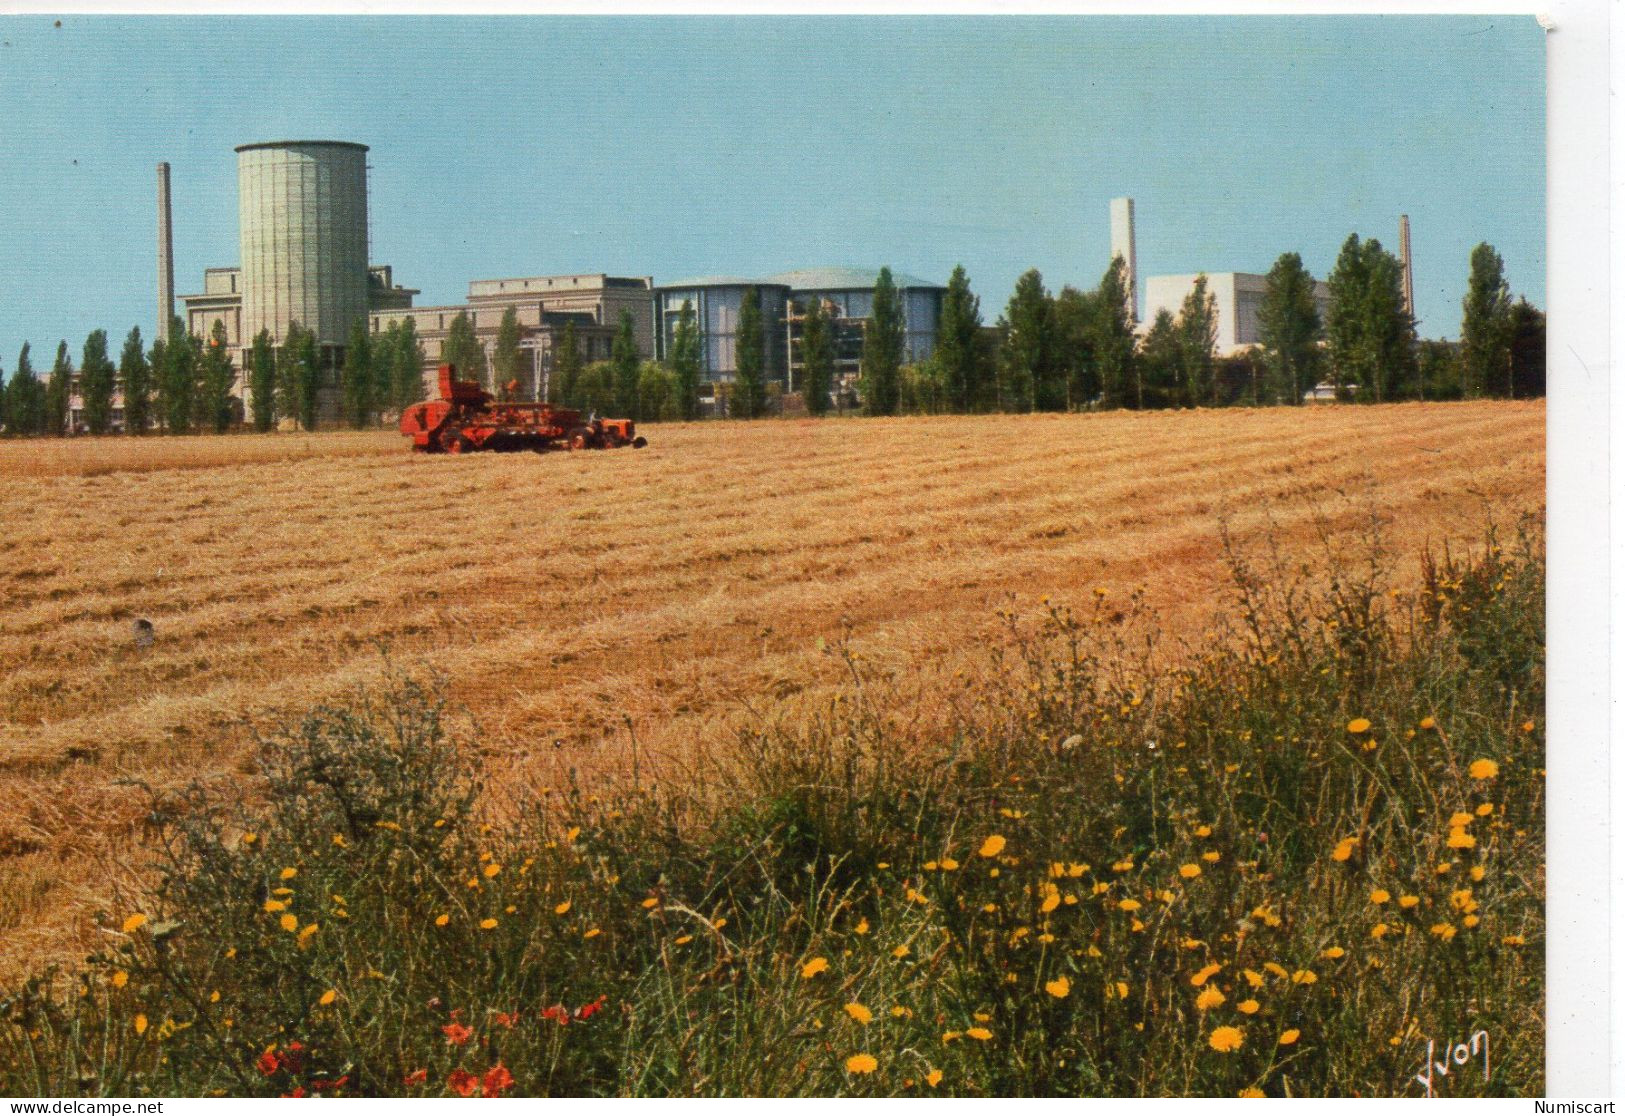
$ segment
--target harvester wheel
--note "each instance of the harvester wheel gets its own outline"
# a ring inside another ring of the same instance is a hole
[[[640,435],[634,438],[631,444],[634,449],[639,449],[643,448],[648,444],[646,438]]]
[[[452,454],[461,454],[472,449],[472,445],[466,437],[460,433],[453,432],[443,436],[442,443],[445,452]]]

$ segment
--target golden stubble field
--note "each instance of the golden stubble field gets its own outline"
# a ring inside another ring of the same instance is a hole
[[[75,953],[94,940],[89,915],[139,878],[132,867],[146,791],[198,779],[223,790],[244,784],[250,727],[377,679],[387,665],[439,669],[478,721],[509,786],[550,784],[569,766],[588,772],[623,765],[635,732],[641,758],[669,778],[681,778],[686,760],[742,716],[790,714],[838,681],[840,666],[818,644],[846,633],[866,655],[929,686],[939,672],[986,664],[997,607],[1035,608],[1041,594],[1084,607],[1098,586],[1115,602],[1141,585],[1168,633],[1196,640],[1227,596],[1217,528],[1221,511],[1244,544],[1272,529],[1290,546],[1312,545],[1316,510],[1346,523],[1374,504],[1387,519],[1394,551],[1408,564],[1423,545],[1479,536],[1488,511],[1504,521],[1544,507],[1544,404],[1479,403],[1211,412],[654,425],[643,452],[415,458],[395,433],[0,443],[0,922],[0,972]],[[135,648],[130,625],[139,616],[154,622],[154,645]]]

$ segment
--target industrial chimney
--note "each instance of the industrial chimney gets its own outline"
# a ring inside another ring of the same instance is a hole
[[[167,343],[173,314],[174,294],[174,278],[170,191],[170,164],[161,161],[157,166],[158,196],[158,314],[157,333],[158,339]]]
[[[1409,216],[1402,214],[1400,218],[1399,233],[1399,248],[1401,271],[1402,296],[1405,312],[1414,322],[1415,312]]]
[[[1110,203],[1110,241],[1112,258],[1122,257],[1125,265],[1125,284],[1128,316],[1131,323],[1138,323],[1137,310],[1138,301],[1134,225],[1134,203],[1132,197],[1114,198]]]

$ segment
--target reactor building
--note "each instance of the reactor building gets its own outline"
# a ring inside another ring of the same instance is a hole
[[[348,337],[358,321],[375,336],[410,318],[425,353],[425,387],[432,391],[434,371],[453,320],[464,314],[490,355],[506,311],[514,310],[527,363],[519,391],[533,399],[544,396],[565,332],[573,328],[583,360],[608,360],[623,316],[630,315],[641,358],[667,358],[683,303],[693,307],[701,343],[702,404],[716,405],[715,386],[736,379],[738,318],[747,289],[756,288],[763,311],[764,377],[790,393],[800,388],[799,327],[814,298],[830,313],[836,360],[835,402],[853,399],[878,270],[844,267],[804,269],[756,278],[710,277],[656,285],[651,277],[563,274],[473,280],[463,304],[417,306],[418,289],[397,284],[392,266],[370,262],[367,145],[339,140],[278,140],[237,146],[239,264],[205,268],[201,292],[180,295],[186,332],[206,339],[219,322],[239,377],[234,394],[244,397],[248,352],[262,329],[280,346],[294,323],[315,333],[320,355],[318,422],[327,423],[339,418],[339,378]],[[904,360],[922,362],[934,352],[946,287],[907,275],[895,274],[904,322]],[[174,304],[168,164],[159,165],[159,332],[165,334]]]

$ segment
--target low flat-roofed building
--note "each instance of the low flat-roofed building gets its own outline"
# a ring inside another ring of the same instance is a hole
[[[558,349],[567,325],[575,324],[578,348],[584,363],[609,359],[622,314],[631,313],[640,359],[653,357],[651,279],[647,277],[615,277],[599,273],[476,280],[470,283],[467,304],[377,310],[369,315],[369,331],[379,335],[410,316],[425,354],[424,374],[427,393],[433,396],[442,345],[457,314],[466,312],[490,362],[503,316],[511,306],[519,326],[521,350],[528,356],[528,372],[521,376],[520,393],[524,398],[545,398]]]
[[[1206,272],[1209,292],[1214,296],[1217,312],[1217,355],[1227,356],[1262,343],[1259,317],[1268,278],[1260,274],[1229,272]],[[1146,308],[1141,324],[1142,331],[1149,328],[1160,311],[1165,309],[1177,319],[1184,300],[1194,287],[1198,274],[1152,276],[1144,280]],[[1314,298],[1323,326],[1330,306],[1330,288],[1324,281],[1314,283]]]

